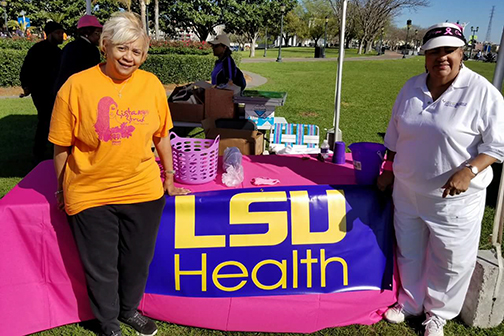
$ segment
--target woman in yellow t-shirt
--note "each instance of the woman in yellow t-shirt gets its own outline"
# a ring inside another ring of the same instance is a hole
[[[157,330],[156,324],[136,311],[146,284],[149,265],[153,256],[157,232],[165,203],[164,192],[173,195],[187,194],[190,190],[174,187],[171,145],[168,132],[172,124],[164,88],[156,76],[137,68],[145,61],[149,44],[149,39],[139,19],[134,13],[125,12],[114,14],[104,25],[99,46],[106,56],[107,61],[70,77],[58,92],[52,116],[49,140],[55,145],[54,161],[58,182],[58,190],[56,194],[60,207],[66,211],[85,271],[89,298],[93,312],[100,323],[102,335],[121,335],[119,320],[129,325],[143,335],[154,335]],[[159,169],[151,149],[153,141],[166,172],[165,183],[161,182]]]

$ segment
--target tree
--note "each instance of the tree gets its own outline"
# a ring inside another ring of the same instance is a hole
[[[138,0],[140,5],[140,14],[143,27],[146,29],[146,30],[148,34],[148,28],[146,20],[146,7],[150,2],[150,0]]]
[[[229,10],[226,19],[226,31],[238,35],[242,35],[247,38],[251,45],[249,57],[255,57],[255,46],[260,30],[264,29],[268,27],[272,35],[276,27],[276,22],[280,23],[281,14],[280,9],[281,2],[272,0],[234,0],[229,3]],[[283,3],[286,7],[286,12],[291,10],[294,6],[296,0],[287,0]]]
[[[71,1],[65,0],[31,0],[15,1],[7,1],[6,7],[9,20],[16,20],[20,15],[21,11],[25,11],[25,17],[30,18],[31,26],[34,26],[43,28],[46,22],[53,21],[61,23],[69,35],[73,35],[76,31],[76,26],[79,19],[86,14],[86,2],[83,0],[75,0]],[[125,0],[92,0],[93,9],[92,13],[103,23],[110,18],[111,14],[123,8],[130,11],[133,10],[139,12],[139,1]]]
[[[239,47],[240,50],[244,50],[245,45],[248,41],[249,43],[249,39],[243,35],[239,35],[231,34],[229,36],[231,42],[238,43]]]
[[[429,0],[353,0],[348,4],[347,13],[346,31],[345,42],[347,46],[351,39],[356,38],[360,38],[359,50],[359,54],[362,54],[364,46],[367,45],[367,50],[371,49],[373,42],[381,32],[381,28],[385,27],[386,23],[399,13],[404,9],[415,10],[420,7],[428,6]],[[340,18],[342,0],[328,0],[335,14]]]
[[[357,5],[356,13],[358,22],[362,31],[362,36],[359,47],[359,54],[361,54],[365,43],[367,46],[367,50],[370,50],[373,42],[387,21],[390,20],[402,10],[407,8],[415,10],[414,9],[428,5],[428,0],[354,0]]]
[[[159,40],[159,0],[155,0],[155,39],[158,40]]]
[[[96,16],[102,24],[106,22],[110,17],[114,13],[121,9],[125,9],[131,11],[131,0],[128,5],[127,1],[111,0],[96,0],[92,2],[94,6],[93,10],[92,15]]]
[[[306,28],[306,21],[305,21],[293,11],[289,11],[284,18],[283,39],[283,44],[287,45],[291,37],[297,35],[301,35],[305,34]]]
[[[359,9],[356,3],[350,2],[347,7],[347,13],[345,29],[345,48],[349,49],[351,41],[361,35],[361,30],[359,24],[358,18],[355,12]],[[338,28],[340,25],[340,21],[338,18]],[[338,30],[339,32],[339,27]]]
[[[354,0],[348,2],[347,7],[346,21],[345,30],[345,48],[349,48],[350,42],[359,35],[360,31],[359,27],[357,23],[356,10],[358,7]],[[341,10],[342,0],[326,0],[329,5],[331,14],[329,17],[330,19],[328,27],[330,27],[328,30],[330,36],[336,37],[340,34],[341,20]]]
[[[192,30],[201,41],[205,41],[210,34],[215,34],[214,29],[217,26],[226,22],[226,18],[230,16],[230,0],[185,0],[183,1],[164,1],[160,2],[160,8],[174,27],[186,30]]]
[[[233,11],[235,15],[229,18],[228,22],[226,22],[226,31],[232,33],[237,37],[241,36],[250,42],[250,50],[249,57],[255,57],[255,46],[260,29],[265,26],[270,12],[272,11],[271,2],[267,0],[250,0],[248,1],[236,1],[232,2]]]
[[[310,20],[308,33],[310,37],[314,42],[314,45],[317,46],[318,44],[318,40],[324,35],[325,31],[325,19],[321,18],[314,18]]]
[[[316,46],[319,40],[325,33],[325,22],[326,18],[333,21],[333,15],[330,4],[327,0],[302,0],[300,6],[304,12],[304,17],[308,25],[307,36],[313,40]],[[332,33],[330,29],[327,30],[328,34]]]
[[[124,5],[126,7],[125,9],[130,12],[131,12],[132,2],[132,0],[117,0],[120,5]]]
[[[31,0],[29,1],[7,1],[7,9],[8,17],[13,20],[20,16],[21,11],[25,11],[25,17],[30,18],[31,26],[44,27],[46,22],[53,21],[61,23],[70,36],[75,33],[78,20],[86,13],[86,1],[47,0]],[[94,7],[93,15],[97,16],[102,23],[106,21],[112,13],[118,11],[120,7],[119,1],[115,0],[97,0],[93,1]]]

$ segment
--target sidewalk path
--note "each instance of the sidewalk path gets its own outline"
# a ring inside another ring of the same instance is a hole
[[[355,57],[346,57],[343,61],[358,61],[381,60],[391,60],[398,59],[402,58],[402,54],[397,53],[393,51],[386,51],[383,55]],[[334,58],[282,58],[282,62],[319,62],[336,61],[339,59],[336,57]],[[277,58],[242,58],[241,63],[256,63],[275,62]]]
[[[250,81],[247,81],[247,84],[246,89],[248,89],[256,87],[264,84],[268,81],[267,78],[251,72],[242,70],[242,72],[250,78]]]

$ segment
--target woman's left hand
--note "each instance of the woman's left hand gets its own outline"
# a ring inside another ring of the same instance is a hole
[[[191,190],[185,188],[181,188],[175,187],[175,186],[172,181],[170,181],[166,180],[164,183],[164,190],[167,194],[171,196],[184,195],[191,193]]]
[[[451,176],[445,184],[440,188],[444,189],[442,196],[445,199],[448,195],[454,196],[464,192],[469,188],[470,182],[474,175],[469,169],[465,168],[458,171]]]

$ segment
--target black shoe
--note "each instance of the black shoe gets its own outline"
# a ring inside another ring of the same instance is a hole
[[[120,321],[132,327],[138,332],[140,336],[152,336],[156,334],[158,330],[156,324],[149,318],[142,315],[137,311],[131,317],[127,318],[119,318],[119,322]]]
[[[122,334],[121,330],[117,331],[114,331],[110,333],[100,333],[99,336],[122,336]]]

